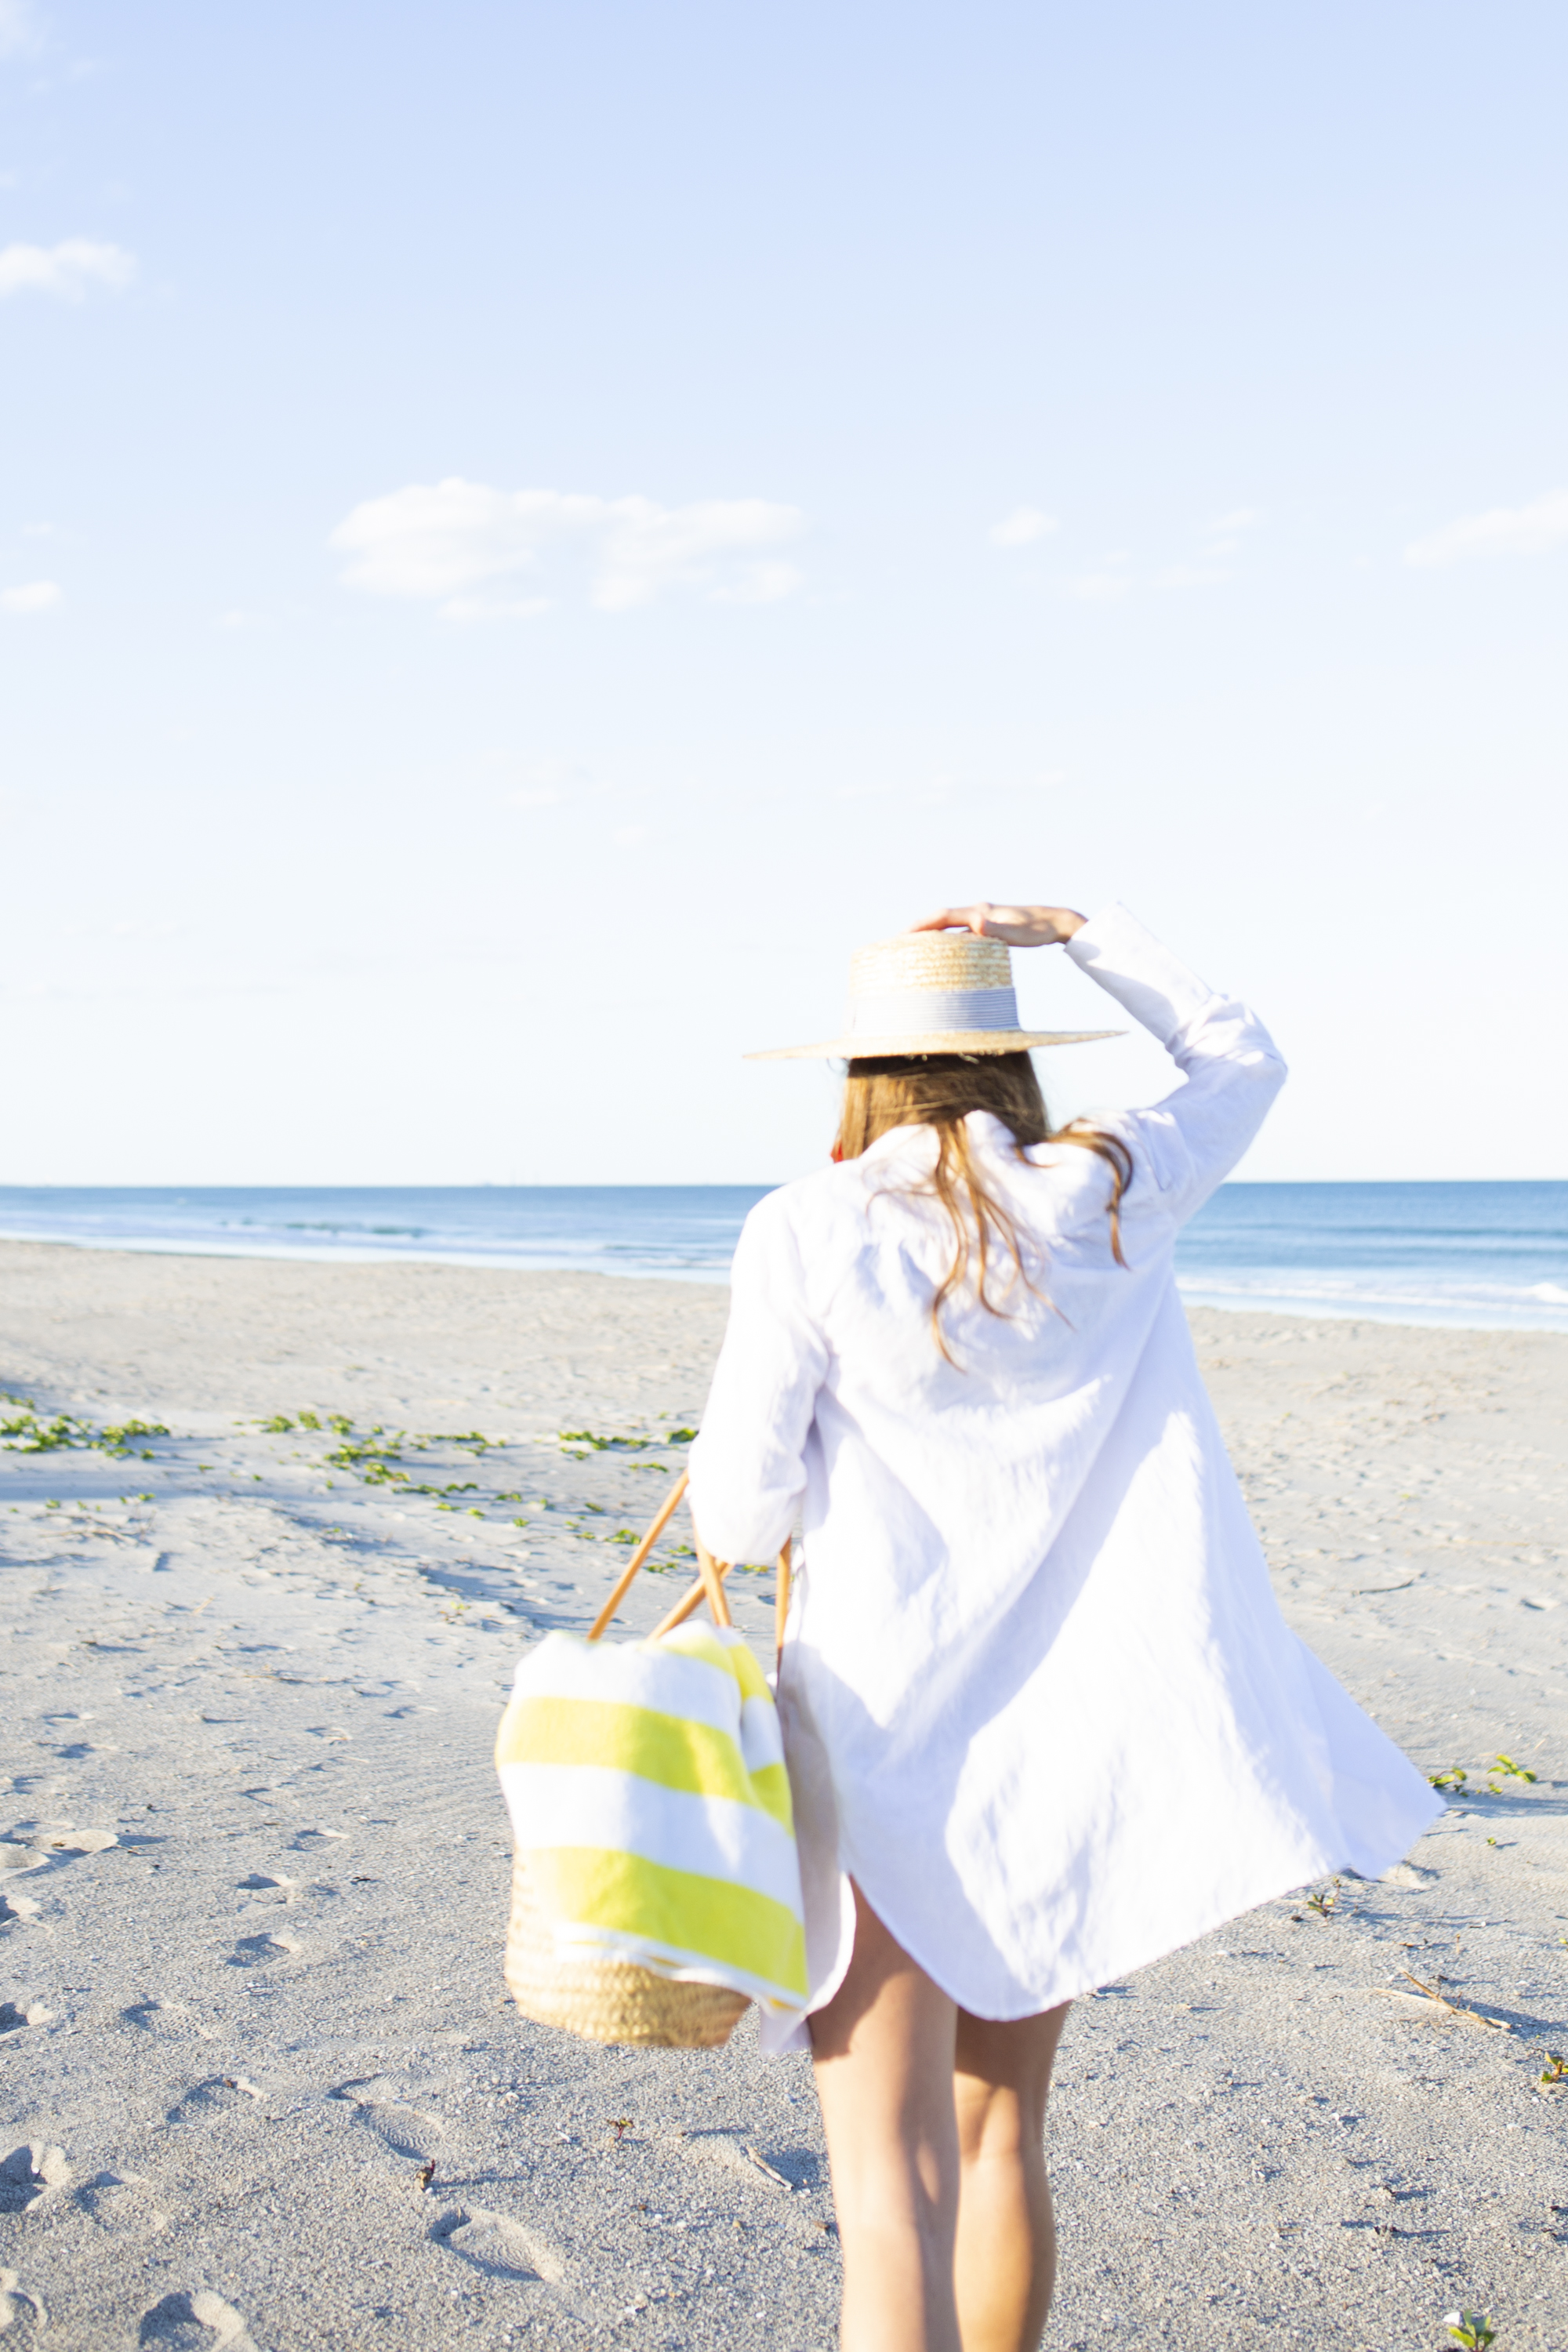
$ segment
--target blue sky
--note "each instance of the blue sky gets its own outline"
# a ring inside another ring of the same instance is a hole
[[[1258,1176],[1568,1176],[1563,1060],[1568,586],[1568,151],[1560,122],[1568,20],[1549,5],[183,5],[0,0],[0,828],[5,889],[8,1181],[770,1181],[815,1164],[833,1122],[830,1073],[738,1058],[831,1027],[851,947],[960,896],[1127,902],[1212,979],[1247,993],[1278,1032],[1295,1076],[1245,1172]],[[1137,1040],[1047,1063],[1061,1110],[1159,1091],[1163,1057]],[[1096,992],[1050,955],[1018,961],[1026,1015],[1055,1026],[1099,1013]]]

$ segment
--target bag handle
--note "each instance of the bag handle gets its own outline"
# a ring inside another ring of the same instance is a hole
[[[687,1492],[689,1473],[683,1471],[664,1500],[589,1630],[587,1642],[597,1643],[607,1630],[633,1581]],[[716,1623],[728,1628],[733,1622],[723,1583],[731,1564],[718,1562],[696,1536],[700,1574],[697,1583],[655,1628],[650,1639],[658,1639],[689,1618],[706,1598]],[[777,1659],[781,1662],[790,1595],[792,1544],[787,1538],[779,1555],[775,1605],[775,1644]]]
[[[591,1643],[597,1642],[606,1630],[621,1602],[686,1492],[689,1483],[689,1472],[683,1471],[662,1503],[647,1532],[637,1546],[627,1564],[590,1629],[586,1638]]]

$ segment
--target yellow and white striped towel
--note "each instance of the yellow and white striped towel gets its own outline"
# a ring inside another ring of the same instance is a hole
[[[807,1996],[801,1888],[788,1782],[773,1696],[740,1632],[690,1621],[656,1641],[612,1645],[554,1632],[521,1662],[498,1738],[496,1760],[520,1855],[524,1860],[559,1952],[627,1961],[672,1979],[725,1986],[774,2011],[804,2011]]]

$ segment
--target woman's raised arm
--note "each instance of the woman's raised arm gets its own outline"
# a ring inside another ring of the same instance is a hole
[[[1062,943],[1073,937],[1087,919],[1077,911],[1066,908],[1014,906],[978,902],[972,906],[945,909],[909,927],[911,931],[963,929],[976,937],[992,939],[1020,948]]]

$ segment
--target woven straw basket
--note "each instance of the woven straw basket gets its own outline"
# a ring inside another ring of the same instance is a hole
[[[507,1989],[525,2017],[595,2042],[665,2048],[714,2049],[724,2044],[750,2003],[749,1996],[726,1986],[667,1977],[642,1966],[605,1957],[585,1948],[561,1950],[521,1851],[515,1853],[503,1973]],[[716,1623],[728,1628],[732,1622],[722,1583],[727,1568],[710,1559],[698,1538],[700,1580],[649,1637],[656,1640],[689,1618],[706,1599]],[[589,1632],[590,1643],[602,1639],[627,1590],[683,1496],[688,1483],[684,1474],[668,1495]],[[780,1557],[777,1592],[777,1632],[780,1654],[790,1593],[790,1547]]]
[[[638,1966],[607,1960],[585,1952],[570,1959],[557,1953],[521,1855],[514,1860],[510,1910],[505,1954],[505,1982],[521,2012],[531,2019],[596,2042],[667,2048],[714,2048],[724,2044],[749,2004],[746,1997],[725,1987],[669,1979]]]

